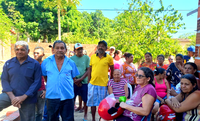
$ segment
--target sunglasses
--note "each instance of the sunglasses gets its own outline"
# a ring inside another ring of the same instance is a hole
[[[136,74],[135,76],[139,78],[140,79],[143,77],[147,77],[145,76]]]
[[[174,60],[172,59],[167,59],[170,60]]]

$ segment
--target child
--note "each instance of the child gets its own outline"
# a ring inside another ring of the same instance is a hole
[[[113,93],[117,101],[118,101],[118,100],[120,96],[124,96],[128,97],[128,90],[127,81],[123,78],[121,78],[121,73],[119,69],[115,69],[113,73],[113,79],[109,80],[108,85],[108,90],[109,94],[112,94]]]

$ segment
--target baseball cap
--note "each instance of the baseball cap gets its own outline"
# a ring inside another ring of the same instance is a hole
[[[98,45],[100,44],[104,44],[107,48],[107,42],[103,40],[104,41],[100,41],[99,40]]]
[[[195,52],[195,46],[189,46],[187,49],[187,51],[190,51]]]
[[[115,51],[115,47],[113,46],[111,46],[110,49],[114,49]]]
[[[76,49],[83,47],[80,43],[76,43],[74,47]]]

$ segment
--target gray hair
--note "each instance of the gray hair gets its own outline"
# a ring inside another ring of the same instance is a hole
[[[121,70],[119,69],[114,69],[113,73],[114,72],[116,71],[120,72],[121,75]]]
[[[27,52],[28,52],[29,48],[29,46],[27,42],[23,41],[17,41],[15,44],[14,48],[16,51],[16,46],[21,45],[19,46],[24,46],[25,47]]]
[[[58,43],[63,43],[65,48],[66,49],[67,49],[66,45],[63,41],[59,40],[56,40],[53,44],[53,48],[55,48],[55,44]]]
[[[44,54],[44,50],[43,47],[38,46],[34,48],[34,52],[36,49],[41,49],[43,52]]]

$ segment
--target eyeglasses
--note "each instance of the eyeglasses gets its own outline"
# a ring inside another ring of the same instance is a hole
[[[167,59],[170,60],[174,60],[172,59]]]
[[[145,76],[136,74],[135,76],[139,78],[140,79],[143,77],[147,77]]]

